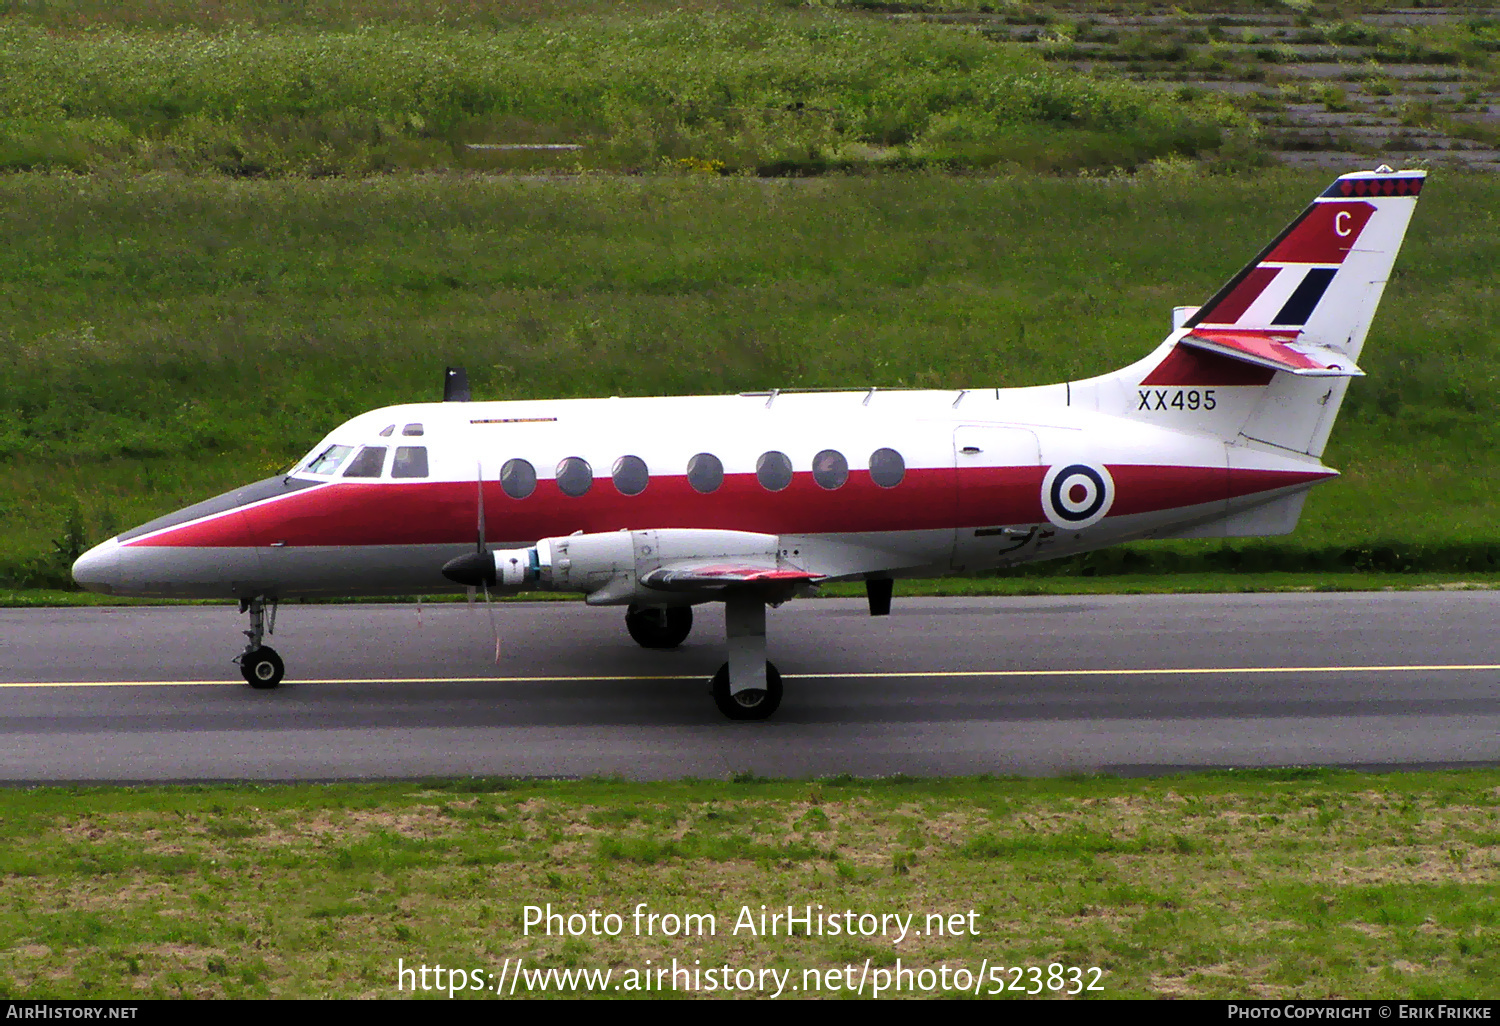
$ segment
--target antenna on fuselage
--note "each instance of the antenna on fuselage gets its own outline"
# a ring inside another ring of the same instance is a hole
[[[466,402],[471,401],[470,389],[465,369],[461,367],[446,367],[444,383],[443,402]]]

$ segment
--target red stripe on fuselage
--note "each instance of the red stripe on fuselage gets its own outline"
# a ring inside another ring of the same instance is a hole
[[[1300,485],[1310,484],[1338,476],[1336,471],[1328,470],[1309,472],[1244,469],[1231,469],[1229,476],[1228,498],[1235,498]]]
[[[1333,476],[1332,472],[1301,472],[1211,467],[1152,466],[1125,465],[1109,467],[1118,493],[1108,515],[1117,516],[1154,512],[1230,499],[1316,481]]]
[[[1041,487],[1047,468],[1036,466],[1019,467],[971,467],[958,473],[958,501],[956,515],[942,526],[981,526],[1040,523],[1045,520],[1041,500]]]
[[[1040,493],[1045,467],[909,469],[903,482],[893,490],[877,487],[866,472],[852,472],[845,487],[827,492],[803,472],[783,492],[766,492],[752,475],[729,475],[716,493],[701,496],[681,477],[656,477],[640,496],[618,495],[608,479],[599,479],[585,497],[567,497],[548,479],[528,499],[511,500],[494,481],[484,484],[488,541],[526,541],[569,534],[656,528],[705,528],[775,534],[819,534],[923,530],[1043,522]],[[478,523],[474,483],[458,482],[370,483],[337,482],[128,542],[129,547],[345,546],[471,543]],[[1319,480],[1332,472],[1298,472],[1197,467],[1121,465],[1109,467],[1117,490],[1110,517],[1188,507]]]
[[[1224,501],[1228,496],[1230,470],[1225,467],[1128,466],[1109,467],[1116,489],[1116,497],[1110,509],[1110,517],[1152,512],[1177,507]]]
[[[867,470],[851,472],[845,486],[832,492],[819,487],[808,473],[798,473],[789,487],[777,493],[764,490],[753,475],[729,475],[716,492],[702,496],[681,477],[655,476],[643,494],[619,495],[608,478],[599,478],[585,496],[565,497],[551,480],[540,481],[533,495],[519,501],[506,496],[495,481],[484,482],[487,540],[510,541],[633,528],[707,528],[776,534],[935,529],[954,526],[954,469],[909,469],[902,483],[891,490],[874,485]],[[474,539],[478,516],[474,482],[340,483],[243,510],[251,546],[450,544]],[[246,544],[245,535],[220,518],[171,530],[130,543],[140,545],[217,547]]]

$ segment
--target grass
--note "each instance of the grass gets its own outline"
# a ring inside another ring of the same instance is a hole
[[[538,21],[587,19],[632,14],[649,15],[673,12],[714,13],[739,10],[774,11],[805,6],[783,0],[631,0],[627,9],[614,0],[460,0],[439,5],[419,0],[282,0],[272,3],[255,0],[0,0],[0,13],[20,23],[57,30],[75,30],[100,26],[160,29],[182,28],[221,29],[240,27],[326,29],[352,30],[369,24],[417,24],[456,27],[503,27]]]
[[[1217,151],[1229,132],[1246,133],[1251,122],[1229,102],[1216,96],[1192,97],[1050,69],[1040,55],[949,26],[898,23],[825,11],[761,10],[573,18],[458,27],[378,21],[342,29],[279,24],[164,28],[92,26],[83,30],[0,21],[0,170],[191,171],[246,177],[362,175],[401,170],[645,170],[776,175],[897,166],[1104,169]],[[495,148],[543,144],[577,147],[563,152]]]
[[[1159,13],[1161,7],[1152,0],[1100,0],[1081,9],[1078,5],[995,0],[683,0],[632,0],[627,9],[616,0],[460,0],[439,5],[403,0],[219,0],[0,0],[0,14],[23,23],[61,30],[93,26],[226,28],[234,26],[328,28],[349,29],[371,24],[422,24],[491,27],[538,21],[618,16],[623,13],[656,14],[680,10],[697,13],[839,9],[853,11],[908,13],[984,13],[1004,15],[1020,24],[1062,22],[1095,12],[1112,14]],[[1409,0],[1339,0],[1333,3],[1291,2],[1284,0],[1184,0],[1172,9],[1189,14],[1269,13],[1289,16],[1316,29],[1320,37],[1341,25],[1336,19],[1413,7]],[[1488,8],[1478,3],[1450,3],[1445,8],[1481,14]]]
[[[770,182],[685,177],[528,182],[465,176],[264,182],[156,175],[123,178],[22,175],[0,178],[0,291],[9,312],[0,334],[0,446],[0,578],[13,586],[65,586],[70,553],[119,529],[285,467],[350,414],[388,403],[436,398],[444,363],[467,365],[477,398],[712,393],[781,387],[876,384],[942,387],[1037,384],[1098,373],[1134,359],[1166,333],[1170,306],[1210,295],[1327,177],[1289,172],[1226,180],[1183,174],[1130,180],[968,179],[924,174]],[[1064,573],[1398,570],[1488,573],[1497,563],[1497,429],[1490,399],[1495,393],[1499,185],[1486,178],[1439,175],[1426,192],[1364,355],[1369,377],[1355,384],[1326,460],[1345,476],[1312,492],[1300,531],[1285,542],[1161,543],[1094,557]]]
[[[1102,997],[1493,998],[1500,969],[1496,946],[1500,771],[1375,775],[1292,769],[1151,779],[758,782],[750,779],[669,784],[495,780],[317,786],[45,789],[0,791],[0,996],[15,998],[398,997],[396,965],[441,965],[498,974],[508,958],[536,968],[610,969],[615,976],[670,962],[787,971],[800,987],[804,971],[856,967],[978,970],[989,965],[1100,967]],[[914,916],[919,929],[943,916],[944,936],[768,936],[732,931],[742,912],[790,906]],[[617,937],[525,928],[526,905],[560,914],[620,914]],[[631,912],[640,904],[660,915],[713,915],[713,933],[636,935]]]

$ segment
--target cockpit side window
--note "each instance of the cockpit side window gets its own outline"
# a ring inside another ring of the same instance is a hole
[[[341,445],[331,445],[308,463],[305,469],[307,473],[326,475],[331,475],[353,450],[353,446]]]
[[[403,436],[422,436],[424,433],[424,425],[420,423],[408,423],[403,427],[401,432]]]
[[[401,446],[396,448],[391,473],[391,478],[426,478],[428,474],[427,448],[423,446]]]
[[[378,478],[381,474],[387,450],[386,446],[365,446],[349,464],[342,476],[348,478]]]

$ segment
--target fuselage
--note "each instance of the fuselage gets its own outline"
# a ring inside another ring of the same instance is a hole
[[[1171,536],[1300,491],[1334,474],[1314,461],[1229,444],[1210,435],[1072,407],[1061,387],[1017,390],[782,392],[734,396],[435,403],[387,407],[357,416],[334,430],[288,472],[127,531],[83,555],[74,574],[85,587],[121,595],[225,597],[436,593],[455,589],[440,571],[446,561],[477,547],[482,488],[485,544],[504,549],[580,532],[683,528],[752,532],[789,538],[829,539],[882,552],[893,576],[926,576],[977,571],[1080,552],[1132,539]]]

